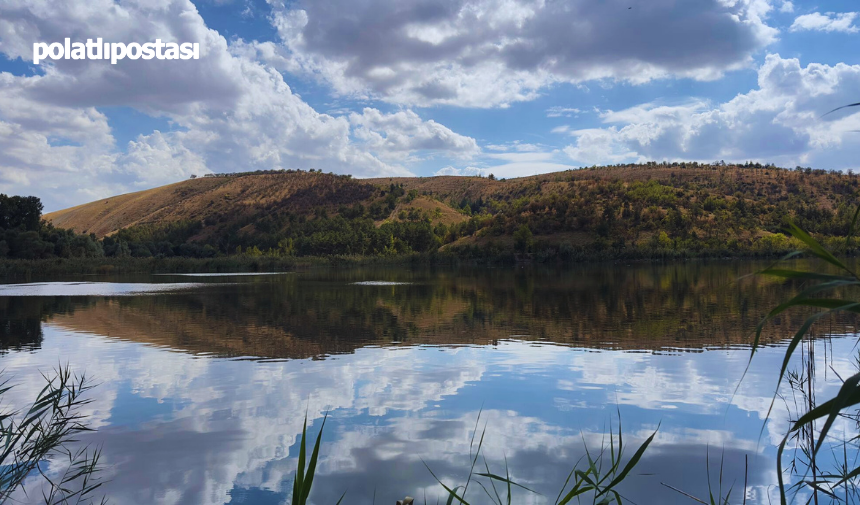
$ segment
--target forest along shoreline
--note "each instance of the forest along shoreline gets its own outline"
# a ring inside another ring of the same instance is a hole
[[[0,195],[0,276],[7,279],[43,275],[145,272],[211,272],[280,271],[326,264],[467,264],[566,263],[681,259],[775,257],[797,249],[802,245],[784,229],[789,219],[827,246],[838,247],[843,254],[856,254],[856,246],[844,242],[851,221],[851,199],[860,187],[856,174],[750,164],[653,163],[597,167],[505,180],[493,176],[361,179],[313,171],[288,170],[212,175],[131,194],[118,196],[43,215],[39,198]]]

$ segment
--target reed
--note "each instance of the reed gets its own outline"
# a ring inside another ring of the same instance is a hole
[[[100,448],[79,447],[77,436],[92,430],[86,426],[81,408],[93,401],[85,396],[93,386],[86,376],[74,374],[68,366],[57,368],[52,376],[43,375],[46,383],[31,406],[24,411],[4,411],[0,416],[0,503],[11,501],[15,492],[23,490],[27,479],[33,476],[41,476],[43,484],[41,494],[46,505],[60,505],[86,503],[106,503],[106,498],[96,496],[103,482],[99,477],[101,452]],[[55,463],[62,466],[62,471],[49,474],[44,463]],[[14,388],[7,379],[0,386],[0,397]]]
[[[619,412],[617,435],[610,424],[609,436],[604,438],[598,451],[593,451],[583,439],[585,455],[576,462],[562,486],[553,504],[558,505],[587,502],[597,505],[616,503],[620,505],[623,497],[617,488],[636,466],[655,437],[657,431],[650,435],[625,463],[625,449]],[[446,505],[471,505],[466,496],[473,481],[495,505],[508,505],[514,503],[514,490],[520,490],[530,493],[534,491],[512,479],[506,457],[504,475],[494,473],[482,452],[483,444],[486,434],[486,423],[475,446],[482,409],[478,415],[470,443],[470,467],[465,483],[457,486],[446,485],[425,462],[428,471],[444,490],[447,495]],[[320,428],[310,459],[305,464],[307,433],[304,427],[299,446],[298,466],[293,484],[292,505],[306,505],[312,487],[326,415]],[[344,491],[336,505],[340,504],[345,496]],[[479,460],[485,471],[480,471]]]
[[[758,273],[761,275],[804,282],[805,286],[796,296],[772,309],[757,326],[750,356],[750,362],[759,347],[762,332],[767,323],[790,309],[801,308],[817,311],[808,317],[788,342],[778,375],[777,387],[767,414],[769,419],[777,398],[779,387],[785,380],[793,390],[804,392],[805,385],[809,386],[803,396],[798,417],[791,422],[788,430],[777,449],[777,472],[780,503],[786,505],[791,494],[795,496],[802,490],[808,490],[817,504],[819,493],[839,502],[856,494],[857,481],[860,476],[860,464],[847,453],[849,445],[856,454],[858,437],[840,441],[830,432],[838,418],[851,418],[851,409],[860,403],[860,372],[844,379],[837,394],[820,402],[815,399],[811,384],[814,378],[814,369],[808,369],[799,373],[790,371],[789,366],[804,341],[812,341],[811,332],[815,324],[838,313],[860,314],[860,302],[856,290],[860,285],[860,276],[836,256],[834,252],[820,243],[798,226],[790,222],[787,232],[806,246],[804,252],[820,260],[819,267],[806,269],[780,268],[780,262]],[[827,440],[831,449],[841,446],[844,455],[837,471],[820,472],[816,462]],[[797,457],[793,460],[790,472],[798,477],[797,482],[790,485],[785,482],[786,470],[783,466],[784,452],[790,441],[798,442],[803,456],[799,470]],[[845,242],[845,249],[851,248],[853,232],[860,212],[858,205]],[[785,256],[784,260],[800,255],[799,251]]]

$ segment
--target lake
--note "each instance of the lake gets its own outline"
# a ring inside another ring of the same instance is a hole
[[[795,293],[798,287],[746,275],[764,266],[753,262],[693,262],[673,264],[596,265],[578,268],[377,268],[319,269],[272,275],[139,275],[61,279],[0,286],[0,366],[17,386],[3,397],[7,405],[24,406],[45,383],[39,374],[66,362],[98,383],[86,412],[95,431],[82,440],[103,446],[107,496],[117,504],[280,504],[290,496],[304,415],[314,438],[328,412],[312,502],[332,505],[346,491],[345,503],[394,503],[408,494],[433,504],[445,493],[427,468],[448,485],[463,485],[470,468],[470,445],[477,422],[479,437],[486,426],[482,452],[494,473],[504,473],[506,462],[513,480],[537,492],[517,491],[514,503],[553,503],[570,470],[584,454],[584,444],[594,451],[621,420],[627,457],[659,426],[654,442],[619,490],[634,503],[695,503],[668,485],[707,500],[709,478],[716,489],[723,462],[723,493],[734,484],[733,501],[740,502],[745,478],[748,504],[764,504],[776,481],[775,450],[786,430],[791,394],[776,403],[770,422],[765,423],[785,348],[782,341],[803,322],[800,314],[782,318],[766,335],[767,345],[755,356],[743,381],[753,329],[766,312]],[[856,373],[855,332],[846,321],[833,320],[819,326],[815,343],[803,347],[817,367],[815,390],[818,395],[833,394],[843,377]],[[472,503],[487,503],[483,490],[473,483],[468,492]]]

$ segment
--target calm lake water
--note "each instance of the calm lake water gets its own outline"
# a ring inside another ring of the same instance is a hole
[[[598,266],[575,269],[324,269],[274,275],[179,275],[65,279],[61,282],[0,285],[0,367],[18,386],[3,398],[7,405],[25,405],[44,384],[39,374],[65,362],[99,382],[86,411],[96,432],[84,440],[103,444],[107,495],[115,504],[280,504],[289,498],[305,411],[314,438],[328,412],[312,501],[331,505],[346,491],[346,502],[391,504],[409,494],[434,504],[442,492],[424,462],[447,484],[463,484],[468,473],[471,437],[481,410],[480,431],[486,423],[484,454],[494,472],[503,472],[506,457],[513,479],[541,494],[518,493],[515,503],[553,503],[572,466],[584,455],[583,442],[596,449],[620,413],[629,454],[660,425],[656,440],[620,491],[635,503],[695,503],[662,484],[667,484],[707,500],[708,472],[715,486],[722,456],[724,488],[734,484],[739,503],[748,458],[747,503],[766,503],[776,481],[774,457],[789,415],[782,400],[764,425],[784,350],[780,341],[802,322],[800,315],[780,319],[734,395],[750,356],[748,341],[761,316],[798,288],[744,276],[763,265],[737,262]],[[834,320],[814,346],[819,396],[834,392],[842,378],[856,372],[853,328]],[[478,485],[468,490],[474,504],[487,501]]]

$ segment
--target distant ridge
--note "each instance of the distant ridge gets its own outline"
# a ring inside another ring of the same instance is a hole
[[[778,249],[788,244],[778,237],[767,238],[780,231],[789,217],[805,223],[812,232],[837,237],[847,225],[847,207],[853,207],[859,181],[855,175],[800,168],[791,170],[759,165],[702,165],[695,163],[653,163],[589,168],[504,180],[487,177],[438,176],[361,179],[312,171],[275,171],[200,177],[152,189],[107,198],[44,215],[55,226],[103,237],[146,226],[149,231],[178,223],[193,223],[183,241],[210,245],[227,254],[239,247],[277,248],[281,238],[300,232],[307,254],[341,254],[354,248],[327,244],[338,240],[324,234],[341,233],[336,215],[349,223],[370,220],[378,227],[386,223],[428,223],[439,247],[481,246],[518,247],[522,253],[536,251],[539,242],[577,248],[616,249],[644,248],[668,250],[753,250],[758,247]],[[407,238],[413,231],[393,229],[393,236],[408,242],[412,251],[429,251],[435,246]],[[356,224],[349,233],[366,234]],[[382,251],[383,245],[377,244],[364,250]],[[320,229],[304,224],[320,222]]]

